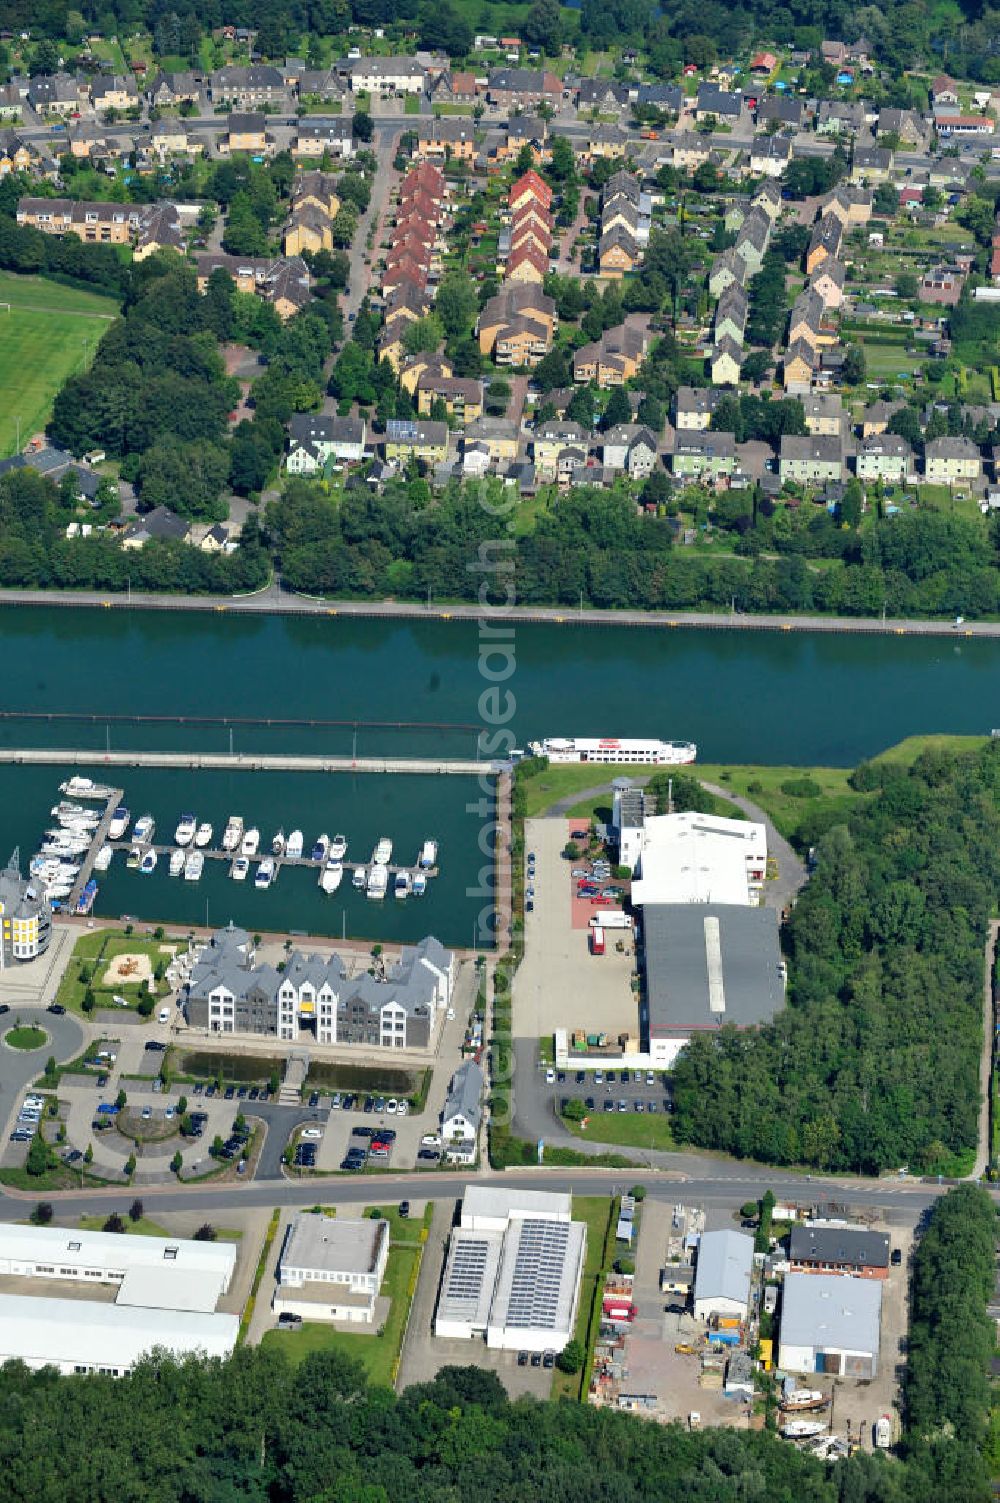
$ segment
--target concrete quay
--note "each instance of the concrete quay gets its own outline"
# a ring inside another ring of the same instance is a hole
[[[135,767],[201,770],[262,771],[317,773],[355,772],[475,776],[482,774],[495,776],[505,764],[468,759],[402,758],[299,755],[174,752],[150,751],[111,751],[92,748],[0,748],[0,765],[69,765],[108,768]]]

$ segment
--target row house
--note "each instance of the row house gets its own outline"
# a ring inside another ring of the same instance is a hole
[[[29,172],[33,169],[38,159],[36,149],[17,132],[11,129],[0,129],[0,179],[12,173]]]
[[[844,471],[843,446],[841,436],[799,436],[784,434],[781,439],[779,462],[779,476],[782,484],[787,482],[802,483],[825,481],[841,481]]]
[[[546,296],[540,286],[522,283],[508,285],[486,303],[479,316],[477,330],[481,353],[491,356],[498,365],[534,367],[551,350],[557,321],[554,300]]]
[[[543,481],[558,479],[561,463],[564,479],[568,472],[582,466],[586,461],[588,438],[583,428],[575,422],[550,422],[536,427],[532,440],[532,457],[538,479]]]
[[[805,424],[810,436],[839,437],[845,433],[848,415],[844,412],[842,398],[839,393],[812,393],[802,398],[802,402]]]
[[[246,153],[259,157],[273,153],[275,139],[266,130],[267,116],[260,112],[235,112],[228,115],[226,135],[219,141],[220,154]]]
[[[339,118],[318,121],[304,118],[299,120],[293,135],[291,147],[293,157],[304,159],[317,159],[326,156],[341,160],[350,158],[355,153],[355,143],[350,120]]]
[[[455,117],[423,120],[417,129],[417,142],[413,153],[420,160],[454,160],[472,162],[476,154],[476,129],[473,121]]]
[[[493,70],[489,73],[486,91],[486,97],[490,105],[499,110],[518,110],[526,107],[536,107],[543,103],[558,108],[562,95],[562,82],[554,73],[512,67]]]
[[[508,283],[534,283],[540,286],[549,270],[552,239],[551,188],[533,169],[529,169],[511,187],[508,198],[511,220],[509,236],[505,237],[509,249],[504,270],[504,280]]]
[[[395,94],[421,95],[425,90],[427,79],[427,69],[413,57],[402,56],[376,57],[352,59],[347,66],[346,74],[353,94],[364,93],[383,97]]]
[[[334,67],[315,70],[304,69],[299,78],[297,88],[299,99],[325,103],[339,103],[344,111],[350,107],[350,92],[344,79]]]
[[[713,415],[720,399],[721,393],[711,387],[697,388],[682,386],[677,389],[674,399],[673,416],[674,428],[679,432],[704,431],[710,428]]]
[[[268,107],[279,110],[287,110],[291,105],[291,91],[279,68],[266,65],[234,66],[222,67],[211,76],[210,91],[213,104],[226,104],[245,111]]]
[[[816,350],[836,344],[838,338],[836,328],[824,322],[825,308],[822,297],[816,290],[807,287],[795,300],[789,317],[788,344],[791,345],[801,340],[806,342]]]
[[[749,163],[750,171],[753,175],[779,179],[785,172],[791,160],[791,142],[788,137],[779,135],[756,137],[750,151]]]
[[[430,466],[444,463],[448,460],[450,433],[447,422],[395,418],[387,420],[384,447],[386,460],[405,464],[414,461]]]
[[[471,378],[461,378],[425,370],[418,379],[416,390],[418,414],[422,417],[429,417],[436,402],[443,402],[449,419],[454,419],[462,428],[483,416],[483,386],[481,381]]]
[[[208,91],[208,84],[203,74],[191,71],[164,72],[160,71],[147,90],[146,97],[148,105],[157,109],[176,108],[182,105],[198,106]]]
[[[749,304],[747,294],[744,289],[735,284],[723,291],[716,308],[713,329],[713,335],[716,342],[727,335],[739,345],[743,345]]]
[[[715,344],[709,357],[709,374],[714,387],[736,387],[739,382],[744,354],[741,344],[725,333]]]
[[[291,210],[283,230],[283,249],[286,256],[298,256],[333,250],[333,222],[342,204],[336,190],[337,178],[332,174],[317,170],[301,174],[293,183]]]
[[[717,300],[727,288],[733,285],[744,287],[748,279],[746,258],[737,254],[733,247],[719,254],[713,262],[709,272],[708,283],[710,295]]]
[[[656,437],[645,425],[629,423],[619,425],[606,431],[601,437],[600,456],[602,465],[609,470],[627,473],[631,480],[644,481],[659,464]]]
[[[828,257],[823,259],[808,280],[807,287],[818,294],[823,303],[824,309],[838,309],[843,305],[846,276],[846,267],[842,261]]]
[[[66,117],[90,108],[90,85],[86,80],[64,73],[59,73],[52,75],[40,75],[31,80],[28,87],[27,98],[33,110],[42,115]]]
[[[599,250],[600,274],[617,278],[633,270],[639,263],[649,238],[652,209],[651,197],[642,191],[637,176],[627,172],[618,172],[608,180],[603,190]]]
[[[925,445],[924,466],[925,478],[928,483],[946,484],[950,486],[981,479],[983,474],[983,464],[980,450],[970,439],[962,437],[943,437],[931,441]]]
[[[768,214],[761,208],[752,208],[741,224],[733,250],[736,256],[745,262],[748,277],[755,275],[760,269],[769,244],[772,222]]]
[[[716,483],[732,475],[737,467],[737,451],[734,434],[725,432],[709,431],[676,436],[670,458],[671,471],[677,479]]]
[[[21,197],[17,210],[17,222],[56,236],[73,234],[86,243],[132,245],[135,260],[140,260],[162,249],[185,250],[176,204],[165,201],[149,205],[78,201],[64,199]]]
[[[487,79],[468,71],[454,70],[444,70],[437,75],[429,85],[428,92],[432,104],[466,104],[475,105],[481,94],[485,94],[487,86]]]
[[[827,257],[836,260],[840,258],[844,235],[844,224],[836,214],[827,211],[815,224],[806,253],[805,269],[809,277]]]
[[[91,86],[90,96],[93,108],[98,112],[111,111],[126,111],[140,104],[138,89],[135,80],[131,75],[102,75],[97,76]]]
[[[915,472],[914,456],[910,445],[907,440],[898,435],[884,432],[863,438],[859,442],[855,462],[856,474],[860,480],[869,481],[879,480],[888,483],[903,483],[908,481]]]
[[[873,206],[873,194],[871,189],[846,183],[842,183],[820,199],[818,217],[820,223],[828,215],[834,216],[846,230],[866,225],[871,217]]]
[[[783,388],[787,396],[792,397],[806,395],[811,391],[814,379],[820,364],[820,358],[815,347],[806,341],[799,339],[789,344],[785,352],[783,363]]]
[[[856,101],[822,100],[819,104],[816,117],[816,133],[822,135],[855,136],[864,131],[866,126],[866,117],[863,103]]]
[[[25,100],[27,96],[27,85],[25,84],[23,92],[21,85],[15,81],[7,84],[0,84],[0,122],[6,122],[19,121],[22,117]]]

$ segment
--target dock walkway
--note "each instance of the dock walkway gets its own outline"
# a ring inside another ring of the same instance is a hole
[[[265,754],[241,754],[147,751],[110,751],[87,748],[0,748],[0,765],[71,765],[108,768],[128,767],[169,768],[197,770],[262,771],[319,773],[348,772],[457,775],[465,776],[496,775],[504,764],[468,759],[401,758]]]

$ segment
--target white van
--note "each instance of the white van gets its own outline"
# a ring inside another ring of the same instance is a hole
[[[168,1007],[163,1007],[158,1011],[157,1019],[160,1024],[167,1024],[170,1020],[170,1011]]]

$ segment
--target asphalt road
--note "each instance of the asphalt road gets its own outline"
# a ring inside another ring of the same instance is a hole
[[[36,1007],[18,1007],[15,1003],[9,1013],[0,1017],[0,1038],[20,1017],[27,1023],[44,1028],[50,1036],[50,1042],[35,1051],[25,1051],[11,1048],[5,1044],[0,1044],[0,1123],[7,1119],[26,1087],[41,1076],[47,1058],[52,1054],[61,1062],[71,1059],[80,1053],[84,1044],[84,1033],[78,1022],[68,1014],[62,1016],[39,1011]]]

